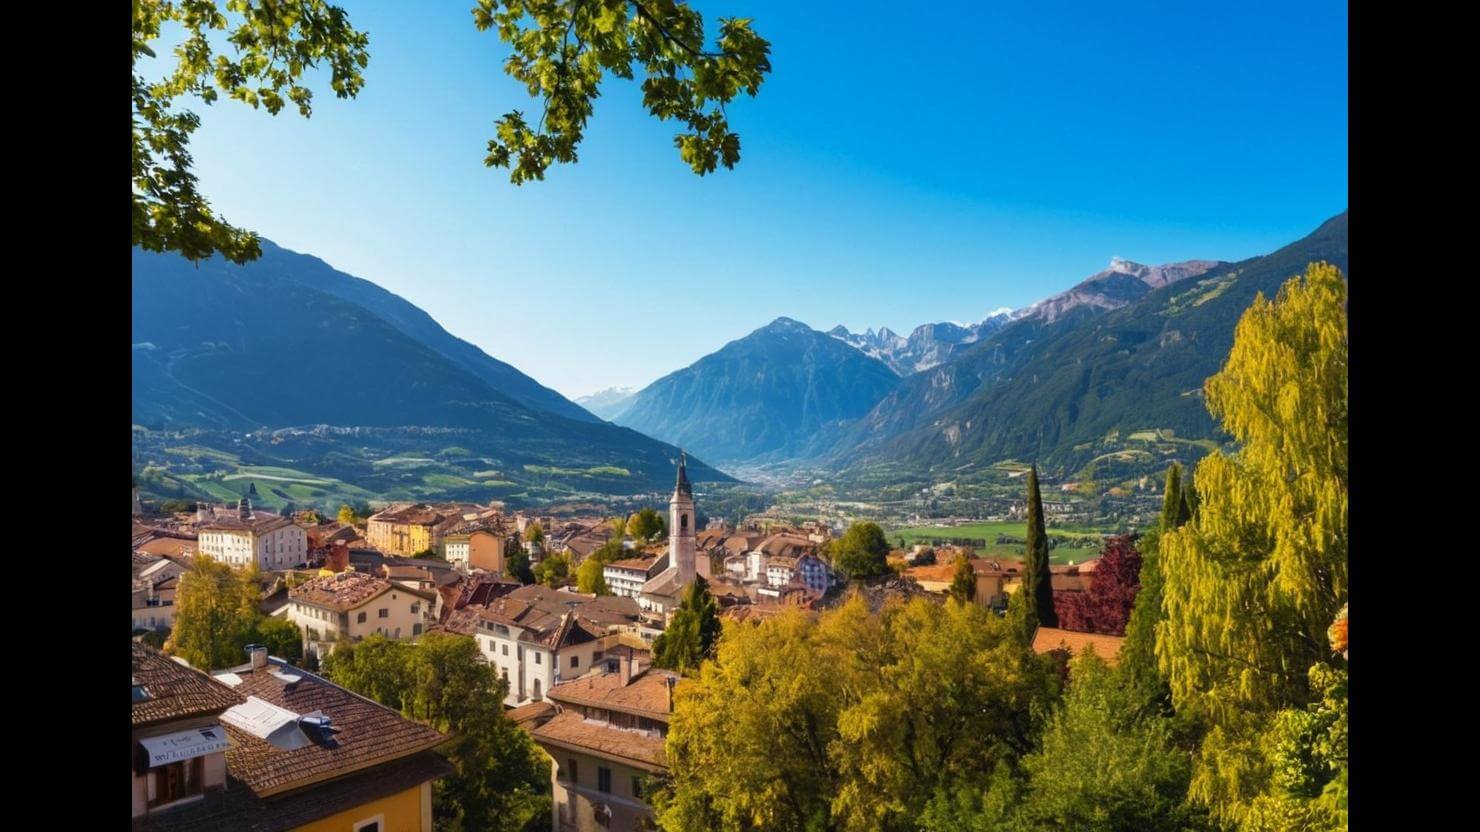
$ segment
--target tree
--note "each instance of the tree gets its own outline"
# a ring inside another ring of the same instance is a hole
[[[850,525],[841,538],[831,542],[832,566],[847,580],[863,580],[889,574],[887,558],[890,549],[883,531],[875,522],[860,522]]]
[[[716,643],[719,639],[722,631],[718,613],[718,604],[711,594],[707,580],[701,575],[696,575],[694,581],[685,591],[667,627],[654,641],[653,654],[655,666],[671,669],[682,673],[695,673],[703,661],[713,656]]]
[[[1157,526],[1139,540],[1142,563],[1139,578],[1140,585],[1125,632],[1126,640],[1120,654],[1120,669],[1127,677],[1128,683],[1141,692],[1142,708],[1155,708],[1169,714],[1171,709],[1170,690],[1158,665],[1155,652],[1156,627],[1164,619],[1162,574],[1158,552],[1161,536],[1184,525],[1193,515],[1193,504],[1188,498],[1194,493],[1189,480],[1184,491],[1181,466],[1175,462],[1167,470],[1163,505]]]
[[[505,547],[508,554],[506,560],[506,568],[509,576],[526,585],[536,582],[530,565],[529,556],[519,544],[517,540],[513,540]]]
[[[538,582],[552,588],[557,588],[567,585],[572,561],[568,553],[553,553],[548,555],[535,566],[533,570],[534,576]]]
[[[1166,618],[1157,631],[1156,653],[1178,711],[1194,714],[1208,725],[1190,791],[1222,821],[1243,822],[1256,798],[1273,788],[1274,771],[1259,745],[1276,712],[1304,708],[1320,696],[1305,670],[1329,658],[1323,634],[1347,596],[1347,334],[1344,279],[1334,266],[1311,263],[1304,276],[1290,279],[1271,303],[1260,294],[1239,321],[1227,363],[1204,385],[1208,409],[1241,446],[1237,454],[1211,453],[1196,468],[1197,497],[1194,518],[1159,541]]]
[[[549,767],[528,736],[504,715],[502,704],[508,690],[492,666],[480,660],[477,644],[467,637],[443,633],[429,633],[414,646],[375,634],[356,644],[343,644],[325,658],[325,673],[336,683],[454,736],[441,750],[456,772],[434,784],[433,810],[438,829],[516,831],[533,824],[549,826]]]
[[[976,583],[975,571],[969,557],[962,555],[957,560],[950,589],[950,595],[963,603],[970,603],[975,599]]]
[[[1107,538],[1087,590],[1077,593],[1064,593],[1057,599],[1060,624],[1064,629],[1113,635],[1123,635],[1138,593],[1142,559],[1130,537],[1122,535]]]
[[[359,515],[355,508],[347,504],[342,504],[337,514],[337,521],[346,525],[357,526],[364,524],[364,518]]]
[[[301,662],[303,654],[303,641],[301,629],[291,621],[278,617],[264,616],[256,626],[253,641],[266,647],[270,655],[284,659],[295,664]]]
[[[258,590],[254,575],[237,571],[227,564],[207,556],[195,558],[192,568],[180,575],[171,636],[166,646],[168,652],[181,657],[197,668],[212,670],[238,665],[245,661],[244,648],[254,633],[257,619],[262,614],[257,610]]]
[[[369,64],[368,35],[353,28],[344,10],[321,0],[219,2],[215,0],[134,0],[132,24],[132,243],[147,250],[177,252],[194,261],[218,254],[242,264],[261,256],[259,238],[216,215],[198,188],[188,144],[200,121],[196,113],[176,107],[177,98],[194,96],[209,107],[223,95],[276,115],[290,104],[304,117],[311,116],[313,91],[301,83],[305,74],[327,66],[330,88],[338,98],[355,98],[364,85],[362,70]],[[538,4],[522,0],[478,0],[472,19],[478,31],[494,30],[513,49],[503,69],[542,101],[543,111],[533,127],[517,109],[497,119],[484,164],[509,168],[515,185],[543,177],[549,164],[573,161],[606,74],[631,80],[637,67],[643,72],[644,107],[660,120],[676,119],[686,128],[673,138],[682,160],[700,175],[734,166],[740,155],[739,136],[730,131],[724,106],[742,92],[754,97],[769,70],[769,43],[753,32],[747,19],[720,18],[715,51],[705,48],[708,36],[700,13],[675,0],[560,0]],[[153,83],[141,73],[141,62],[157,57],[152,45],[172,25],[185,30],[173,64]],[[213,55],[213,35],[225,32],[233,55]]]
[[[523,534],[524,540],[528,543],[538,545],[542,543],[545,537],[542,527],[538,521],[531,521],[526,527]]]
[[[666,524],[661,514],[652,508],[646,507],[635,513],[628,519],[625,530],[626,534],[640,541],[648,541],[664,532]]]
[[[1071,685],[1060,708],[1051,716],[1038,749],[1024,758],[1021,766],[1028,777],[1010,829],[1068,829],[1103,832],[1129,829],[1174,832],[1200,827],[1203,818],[1184,803],[1191,770],[1189,754],[1174,747],[1170,721],[1159,715],[1139,717],[1134,695],[1092,650],[1070,660]]]
[[[593,556],[585,560],[577,570],[577,592],[599,595],[612,595],[604,579],[604,563]]]
[[[1037,626],[1058,627],[1058,622],[1053,602],[1048,540],[1045,530],[1042,503],[1035,463],[1029,470],[1027,488],[1027,526],[1025,538],[1026,559],[1021,590],[1032,603],[1028,605],[1029,621],[1025,622],[1031,630]]]

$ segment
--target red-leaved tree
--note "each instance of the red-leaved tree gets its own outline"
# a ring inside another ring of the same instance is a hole
[[[1123,636],[1139,586],[1139,575],[1142,559],[1130,536],[1115,536],[1107,539],[1088,588],[1084,592],[1055,592],[1055,607],[1060,627],[1067,630]]]

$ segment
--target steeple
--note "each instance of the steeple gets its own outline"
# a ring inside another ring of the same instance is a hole
[[[686,474],[686,453],[681,450],[675,489],[675,497],[682,496],[692,499],[692,488]]]

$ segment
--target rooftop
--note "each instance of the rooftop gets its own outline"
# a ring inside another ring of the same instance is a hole
[[[566,710],[530,732],[535,741],[583,751],[594,751],[604,756],[616,758],[648,769],[666,769],[665,738],[648,733],[615,727],[608,723],[587,719],[578,711]]]
[[[594,673],[554,685],[547,694],[550,699],[560,703],[594,706],[647,717],[664,722],[668,721],[670,714],[668,703],[669,692],[667,679],[681,680],[677,673],[654,668],[643,668],[624,686],[619,672],[606,671]]]
[[[243,702],[245,698],[228,687],[140,642],[132,642],[132,673],[135,695],[132,704],[132,725],[136,727],[156,723],[220,713]]]
[[[394,584],[385,578],[361,572],[346,571],[334,575],[314,578],[289,590],[289,597],[294,601],[341,612],[350,610],[363,604],[394,587],[401,590],[407,590],[403,586]]]
[[[1125,641],[1125,637],[1099,634],[1077,632],[1054,628],[1039,627],[1035,635],[1032,646],[1035,653],[1046,653],[1056,649],[1066,649],[1071,653],[1077,655],[1087,647],[1092,645],[1097,655],[1111,665],[1118,664],[1118,655]]]

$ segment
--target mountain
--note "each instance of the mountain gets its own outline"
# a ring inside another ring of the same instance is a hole
[[[1071,472],[1108,453],[1134,448],[1133,434],[1175,438],[1176,442],[1221,438],[1200,394],[1204,380],[1219,370],[1232,344],[1234,327],[1257,293],[1272,297],[1287,278],[1302,273],[1308,263],[1323,260],[1347,269],[1347,215],[1344,211],[1304,238],[1268,255],[1203,268],[1207,260],[1154,268],[1121,262],[1068,292],[1029,308],[1029,312],[940,366],[905,379],[865,416],[827,438],[831,448],[822,455],[842,469],[944,474],[1007,459],[1034,460],[1057,472]]]
[[[263,256],[244,268],[276,280],[290,281],[328,294],[364,308],[396,329],[481,379],[494,389],[533,410],[546,411],[574,419],[594,422],[600,420],[589,412],[511,366],[488,355],[479,348],[450,334],[427,313],[404,299],[367,280],[340,272],[318,258],[285,249],[267,240],[262,241]]]
[[[899,381],[888,365],[839,340],[784,316],[686,367],[662,378],[640,391],[626,410],[615,417],[617,422],[719,461],[738,461],[800,454],[823,428],[863,415]]]
[[[589,412],[603,419],[610,420],[626,408],[637,392],[636,388],[626,387],[611,387],[586,396],[578,397],[575,401]]]
[[[260,478],[301,483],[326,482],[347,494],[368,493],[395,499],[440,496],[533,498],[538,491],[630,494],[667,486],[679,451],[632,430],[601,422],[562,398],[543,410],[529,405],[530,398],[550,402],[536,382],[488,356],[444,354],[457,342],[421,312],[398,298],[359,286],[330,292],[317,287],[331,280],[306,258],[274,248],[270,263],[236,266],[215,257],[196,266],[177,256],[134,251],[132,291],[132,413],[137,457],[142,442],[152,456],[150,464],[184,491],[220,496],[222,479],[236,482],[250,469]],[[697,460],[689,468],[695,480],[729,480]],[[383,318],[372,307],[391,310],[398,321]],[[408,333],[409,328],[433,339],[433,346]],[[571,408],[585,416],[576,419],[559,412]],[[508,391],[489,378],[510,380]],[[368,298],[369,307],[347,298]],[[262,474],[263,467],[289,471]]]
[[[861,334],[851,333],[840,324],[827,333],[884,362],[899,375],[904,376],[932,368],[947,361],[961,349],[986,337],[1013,319],[1013,312],[1005,308],[993,313],[979,323],[965,325],[949,322],[926,324],[916,327],[908,337],[899,336],[887,328],[880,328],[876,333],[872,328]]]

